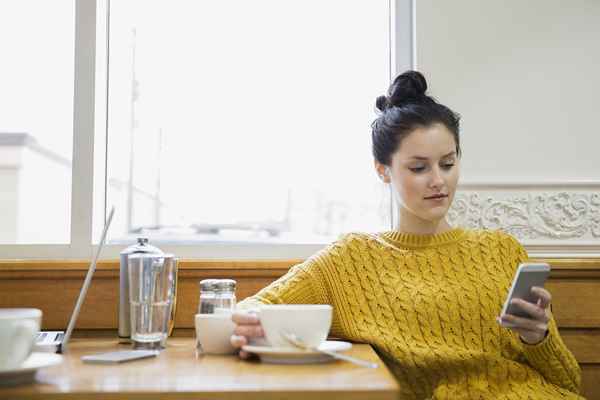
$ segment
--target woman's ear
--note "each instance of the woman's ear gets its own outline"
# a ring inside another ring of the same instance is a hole
[[[376,162],[375,163],[375,167],[378,175],[381,180],[385,183],[390,183],[391,181],[391,177],[390,168],[387,166],[383,164]]]

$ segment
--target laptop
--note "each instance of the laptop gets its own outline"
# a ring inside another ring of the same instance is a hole
[[[106,236],[114,214],[115,209],[112,207],[104,227],[99,245],[92,261],[90,265],[85,279],[69,322],[66,332],[58,331],[42,331],[38,333],[34,347],[34,351],[39,352],[55,352],[62,353],[66,352],[69,340],[76,323],[79,313],[92,279],[100,253],[106,241]]]

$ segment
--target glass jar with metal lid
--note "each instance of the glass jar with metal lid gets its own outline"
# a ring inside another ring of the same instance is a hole
[[[231,279],[221,279],[216,281],[215,286],[215,312],[233,312],[235,308],[236,304],[236,297],[235,293],[236,287],[236,281]]]
[[[235,293],[236,285],[236,281],[231,279],[205,279],[200,281],[200,292],[198,308],[198,313],[203,314],[211,314],[216,313],[231,312],[234,310],[236,303],[236,297]]]
[[[216,296],[215,291],[216,288],[215,283],[218,281],[215,279],[205,279],[200,281],[200,293],[198,307],[198,313],[203,314],[214,314]]]
[[[120,252],[119,293],[118,326],[118,335],[121,342],[128,342],[130,338],[131,334],[130,300],[129,295],[129,284],[128,261],[130,255],[137,254],[146,254],[163,255],[162,250],[147,243],[149,238],[139,237],[136,243],[128,247]],[[174,301],[173,312],[173,317],[175,310],[175,303]]]

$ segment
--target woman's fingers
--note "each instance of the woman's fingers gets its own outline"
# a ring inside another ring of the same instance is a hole
[[[499,319],[500,324],[518,333],[522,340],[530,344],[536,344],[543,340],[548,331],[548,324],[550,319],[549,308],[551,301],[551,294],[543,288],[539,287],[534,287],[530,290],[538,299],[535,304],[518,298],[511,300],[511,304],[516,306],[528,315],[528,317],[521,317],[510,314],[502,315]]]
[[[239,355],[239,357],[243,359],[247,359],[251,357],[251,353],[245,352],[247,351],[240,350]]]
[[[230,341],[231,345],[236,348],[240,348],[245,345],[246,345],[248,341],[247,341],[246,337],[237,335],[235,335],[235,334],[231,336]]]
[[[510,324],[512,329],[522,329],[530,331],[545,332],[548,328],[547,320],[543,321],[534,319],[518,317],[510,314],[506,314],[501,317],[501,322]]]
[[[248,337],[263,337],[264,333],[262,327],[259,325],[236,325],[235,329],[234,330],[234,334],[236,335]]]
[[[548,318],[545,308],[540,305],[531,303],[521,299],[515,299],[511,300],[511,304],[515,305],[532,317],[533,319],[544,322],[547,322],[549,318]]]
[[[240,311],[233,313],[232,320],[236,325],[234,329],[234,332],[230,339],[232,346],[239,349],[239,357],[243,359],[247,359],[252,357],[252,354],[240,349],[248,344],[249,342],[249,338],[262,337],[264,336],[264,332],[260,324],[260,320],[255,313],[246,311]]]
[[[245,312],[237,311],[239,312],[234,312],[232,315],[232,321],[237,324],[242,325],[247,325],[257,324],[261,323],[257,315],[253,313],[249,312]]]
[[[545,289],[541,287],[534,287],[536,286],[532,287],[531,292],[538,296],[539,300],[538,302],[540,307],[544,309],[548,308],[551,303],[552,296],[551,296],[550,292]]]
[[[249,359],[254,357],[254,354],[243,350],[241,348],[247,344],[248,344],[248,340],[245,336],[232,335],[230,339],[230,341],[233,347],[236,348],[240,349],[238,353],[239,357],[244,360]]]

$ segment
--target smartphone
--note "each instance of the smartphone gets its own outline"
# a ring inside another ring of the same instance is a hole
[[[515,305],[511,304],[512,299],[518,298],[535,304],[538,300],[537,296],[531,292],[531,288],[535,286],[539,287],[543,287],[550,273],[550,266],[545,263],[521,263],[517,270],[502,310],[501,315],[510,314],[520,317],[530,318],[529,314],[525,313],[521,308]],[[503,326],[509,327],[509,323],[503,323]]]
[[[156,350],[127,350],[125,351],[118,351],[82,356],[81,358],[84,363],[93,363],[106,364],[119,363],[156,356],[160,353]]]

